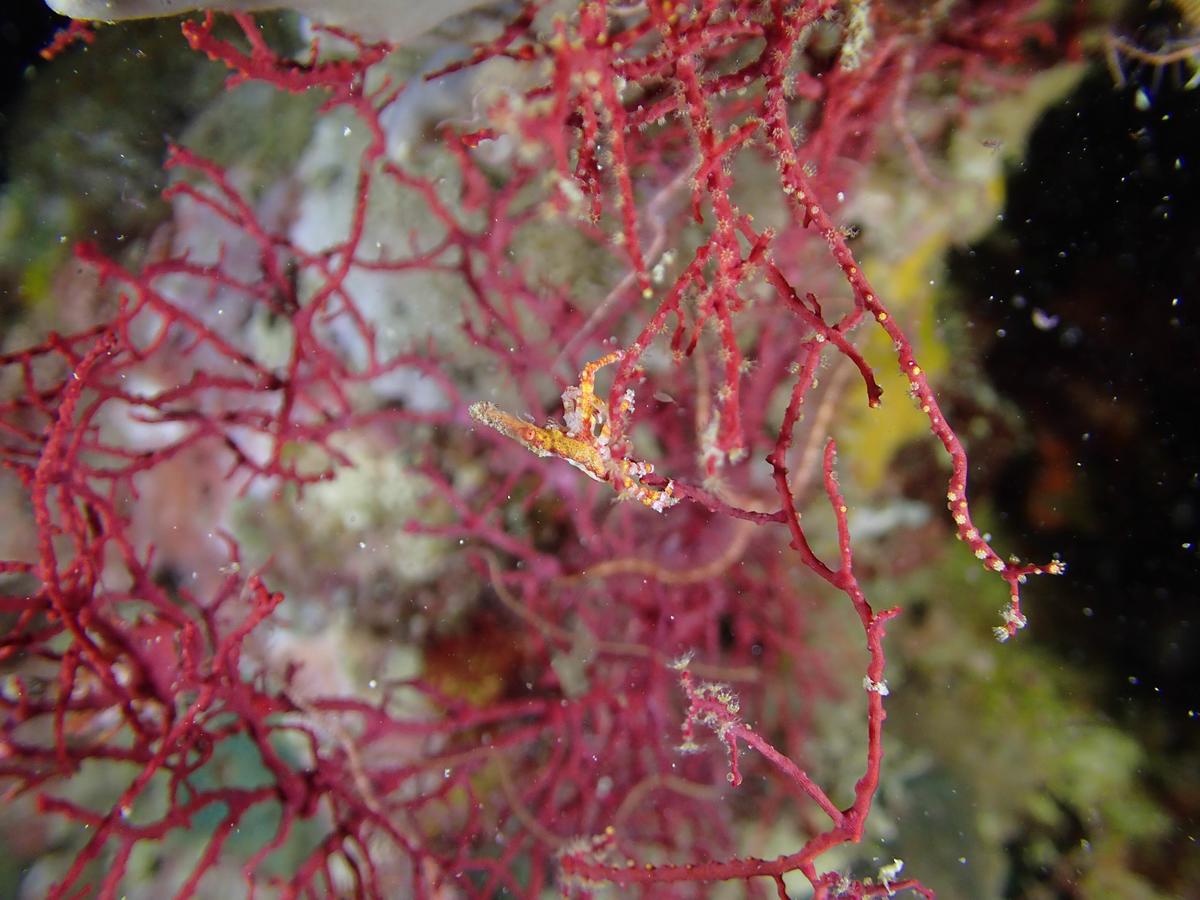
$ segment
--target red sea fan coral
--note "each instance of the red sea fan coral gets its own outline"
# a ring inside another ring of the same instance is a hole
[[[1024,626],[1018,590],[1029,574],[1062,570],[1001,558],[974,526],[967,502],[967,459],[903,328],[862,271],[831,205],[883,142],[905,146],[916,178],[929,174],[905,113],[923,78],[936,73],[955,117],[977,96],[1017,85],[1011,66],[1052,50],[1057,35],[1019,3],[776,2],[525,5],[501,31],[437,70],[403,80],[392,65],[395,48],[327,28],[299,58],[273,50],[250,16],[186,21],[185,40],[243,81],[325,96],[322,123],[348,139],[349,203],[275,207],[243,188],[236,173],[180,146],[171,150],[173,245],[132,268],[83,245],[76,258],[97,273],[113,314],[95,327],[5,354],[0,429],[5,473],[21,485],[33,541],[4,564],[0,774],[8,798],[35,796],[38,808],[74,826],[72,856],[49,895],[126,895],[153,853],[158,890],[189,897],[238,877],[252,893],[392,897],[587,895],[606,883],[649,896],[700,896],[721,880],[786,897],[785,875],[802,874],[818,897],[933,893],[891,865],[870,876],[821,870],[825,851],[861,838],[880,780],[886,695],[885,626],[899,610],[874,608],[858,579],[830,424],[848,403],[880,404],[883,393],[855,341],[867,327],[886,331],[913,400],[952,463],[946,497],[957,535],[1012,590],[999,637]],[[805,766],[806,712],[796,700],[830,690],[800,599],[821,584],[854,608],[866,646],[861,659],[836,663],[860,671],[864,702],[861,778],[844,796]],[[410,671],[355,682],[342,654],[302,624],[315,615],[328,626],[345,588],[383,570],[407,605],[386,624],[385,641],[408,648]],[[330,486],[352,484],[355,469],[392,474],[362,487],[382,508],[373,537],[328,558]],[[396,136],[405,105],[479,71],[505,82],[432,128],[429,148]],[[746,851],[738,792],[797,835],[794,852],[767,860]],[[865,399],[819,385],[819,371],[843,359],[863,385]],[[402,481],[414,498],[398,522],[383,497]],[[153,528],[161,514],[193,529],[170,546]],[[244,549],[252,534],[277,540],[249,572]],[[99,769],[107,789],[84,797],[71,788]],[[567,420],[539,426],[520,417],[556,415],[561,393]],[[613,363],[609,389],[596,390],[597,365]]]

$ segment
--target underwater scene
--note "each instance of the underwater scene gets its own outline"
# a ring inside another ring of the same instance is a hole
[[[715,898],[994,898],[1200,899],[1200,332],[1200,4],[1191,0],[442,0],[18,0],[0,9],[0,900],[55,898]]]

